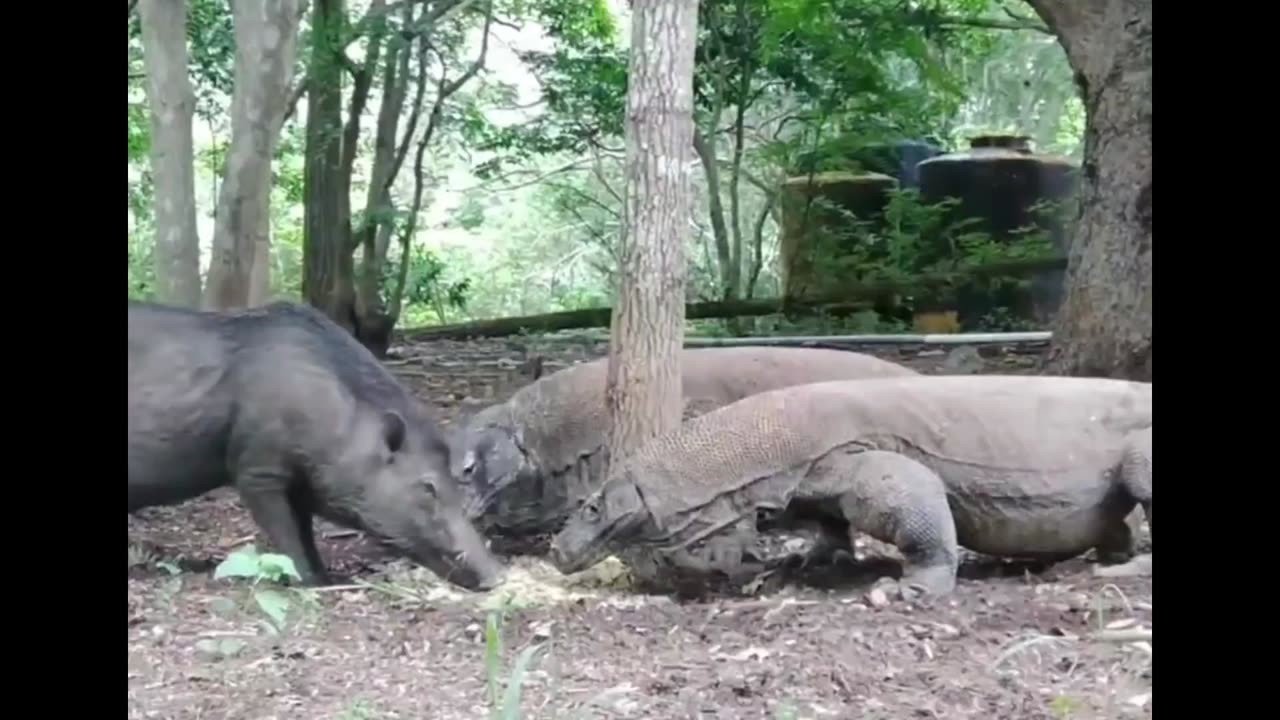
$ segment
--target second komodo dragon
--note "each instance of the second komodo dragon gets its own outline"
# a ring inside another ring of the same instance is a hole
[[[643,548],[669,554],[687,551],[760,511],[801,516],[812,512],[843,523],[848,543],[857,530],[898,547],[907,561],[901,584],[941,595],[954,589],[960,545],[987,555],[1062,560],[1096,547],[1101,558],[1132,554],[1133,533],[1125,518],[1140,503],[1150,523],[1152,468],[1152,384],[1116,380],[1043,376],[917,377],[808,384],[758,394],[685,422],[680,429],[652,441],[611,469],[606,484],[580,507],[551,544],[552,561],[566,574],[591,566],[612,551]]]
[[[516,539],[556,532],[572,510],[603,482],[608,463],[606,446],[610,428],[605,399],[608,358],[601,358],[556,372],[520,389],[508,401],[479,410],[462,425],[455,438],[454,471],[469,498],[470,512],[482,528]],[[832,380],[916,376],[909,368],[865,354],[827,349],[747,347],[685,349],[681,356],[685,419],[757,393],[793,385]]]

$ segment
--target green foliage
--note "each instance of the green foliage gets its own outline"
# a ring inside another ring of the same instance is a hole
[[[290,611],[298,606],[296,601],[314,603],[314,596],[310,591],[294,588],[287,594],[279,590],[259,587],[263,582],[280,583],[287,579],[302,580],[292,560],[286,555],[271,553],[259,554],[254,545],[250,545],[233,552],[218,565],[214,574],[214,579],[235,578],[251,579],[251,597],[258,608],[270,620],[262,625],[272,634],[279,634],[286,629]]]
[[[768,211],[772,191],[784,177],[812,170],[859,170],[856,155],[870,143],[920,137],[955,147],[976,130],[1012,130],[1034,137],[1038,147],[1066,153],[1078,149],[1084,117],[1060,48],[1044,33],[988,30],[963,22],[970,17],[1010,18],[988,0],[948,0],[904,5],[896,0],[714,0],[700,5],[695,91],[698,128],[708,132],[716,109],[722,198],[728,219],[737,107],[743,105],[742,179],[737,188],[746,278],[758,226],[762,259],[755,296],[776,295],[779,213]],[[505,37],[491,44],[487,69],[444,105],[425,165],[426,199],[411,245],[402,326],[610,305],[622,193],[621,153],[628,52],[608,0],[498,0],[497,13],[507,24],[539,23],[552,44],[531,49]],[[229,7],[219,0],[198,0],[188,5],[191,72],[199,101],[197,187],[198,212],[206,246],[220,165],[228,139],[234,39]],[[887,224],[845,227],[843,241],[866,244],[861,255],[841,261],[854,278],[906,274],[939,263],[957,266],[1019,255],[1019,247],[994,247],[966,234],[963,225],[940,232],[936,215],[891,207]],[[151,297],[154,285],[149,136],[137,14],[129,27],[129,297]],[[272,165],[272,292],[280,296],[301,297],[305,103],[283,132]],[[455,78],[476,54],[477,3],[433,29],[427,107],[440,74]],[[711,235],[705,182],[695,184],[695,228],[689,249],[689,300],[721,296],[721,268]],[[361,129],[352,197],[357,216],[366,191],[369,152],[383,80],[377,72]],[[360,21],[368,3],[356,3],[334,36],[354,64],[367,49],[368,24]],[[885,327],[901,322],[892,318],[818,319],[816,324]],[[413,173],[404,171],[392,187],[402,214],[390,219],[400,228]],[[304,20],[299,41],[299,78],[306,70],[313,8]],[[384,286],[399,273],[398,243],[394,241],[384,269]],[[924,254],[940,236],[951,255],[948,262]],[[385,20],[394,32],[404,20],[398,11]],[[343,69],[344,108],[349,98],[350,74]],[[541,102],[530,108],[528,85]]]
[[[490,720],[521,720],[521,702],[524,680],[536,657],[544,646],[540,643],[533,644],[523,649],[518,655],[511,670],[510,676],[504,683],[502,679],[502,658],[503,650],[502,633],[505,611],[500,610],[487,613],[485,627],[485,650],[484,659],[487,677],[487,696]]]
[[[128,159],[132,163],[146,158],[150,150],[150,127],[147,107],[141,103],[130,102],[128,106]]]
[[[1054,256],[1043,214],[1032,225],[1014,231],[1009,237],[997,238],[982,227],[982,220],[958,214],[959,199],[950,198],[936,203],[925,203],[914,189],[889,189],[887,203],[881,213],[860,217],[822,194],[813,196],[802,254],[789,290],[794,294],[831,292],[850,281],[869,284],[887,282],[910,287],[912,278],[966,271],[975,267]],[[1030,278],[998,276],[973,286],[956,285],[930,293],[943,308],[963,307],[967,325],[977,325],[986,330],[1030,329],[1030,324],[1009,309],[1030,289]],[[893,312],[907,318],[914,312],[941,308],[919,305],[916,298],[900,295],[893,303]],[[1055,211],[1055,204],[1042,201],[1032,214]],[[868,328],[852,332],[883,332],[888,330]]]
[[[409,304],[427,307],[434,313],[438,322],[447,322],[452,312],[465,310],[471,288],[470,277],[450,278],[447,272],[449,268],[440,258],[438,254],[420,245],[411,245],[409,270],[405,290],[405,299]],[[398,273],[399,257],[392,256],[393,261],[384,265],[384,286],[391,286],[393,275]]]
[[[606,0],[573,0],[569,2],[538,0],[530,4],[533,17],[559,42],[551,52],[530,50],[519,53],[519,57],[542,84],[546,112],[534,121],[501,127],[490,122],[479,112],[469,113],[463,127],[464,137],[480,151],[498,153],[475,168],[476,175],[485,180],[500,172],[504,163],[524,161],[538,155],[584,152],[594,140],[620,136],[622,129],[627,67],[627,56],[615,43],[616,29]]]
[[[197,116],[208,121],[222,117],[233,89],[235,44],[233,20],[229,4],[223,0],[191,0],[187,5],[188,60],[191,71],[196,99],[195,109]]]
[[[148,236],[142,236],[138,233],[130,232],[129,237],[128,260],[128,298],[142,300],[149,300],[154,297],[155,285],[152,239]]]
[[[339,720],[372,720],[378,716],[377,711],[370,707],[369,702],[361,698],[356,698],[350,705],[339,717]]]
[[[822,210],[825,221],[809,224],[810,248],[823,272],[863,281],[882,280],[899,281],[917,275],[1022,259],[1045,257],[1053,251],[1047,232],[1037,227],[1021,228],[1011,240],[999,241],[978,227],[981,219],[956,217],[959,199],[950,198],[934,203],[925,203],[916,189],[892,189],[887,192],[888,200],[882,214],[862,218],[822,196],[813,198],[813,204]],[[838,216],[843,222],[835,223],[825,219]],[[1049,207],[1050,203],[1040,203],[1039,208]]]
[[[1052,35],[1025,31],[991,33],[984,52],[954,57],[950,63],[966,90],[966,99],[953,118],[947,133],[952,145],[961,145],[966,138],[979,134],[1012,134],[1029,136],[1038,150],[1077,157],[1081,154],[1084,116],[1083,105],[1074,83],[1072,71],[1060,46]]]

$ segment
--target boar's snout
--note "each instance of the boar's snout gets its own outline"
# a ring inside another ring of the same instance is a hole
[[[484,539],[472,524],[460,515],[443,521],[444,547],[426,547],[418,559],[447,581],[470,590],[487,591],[501,584],[505,575],[505,568],[490,551]]]

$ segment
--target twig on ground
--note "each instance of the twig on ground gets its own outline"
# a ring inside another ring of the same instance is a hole
[[[1083,639],[1111,643],[1152,642],[1152,630],[1147,628],[1129,628],[1120,630],[1104,630],[1086,635]]]
[[[382,364],[393,367],[398,367],[415,363],[422,361],[425,358],[421,356],[413,356],[394,360],[384,360]]]
[[[1152,630],[1148,628],[1127,628],[1122,630],[1102,630],[1081,636],[1069,635],[1035,635],[1014,644],[1001,653],[991,664],[991,670],[997,669],[1005,660],[1021,651],[1038,645],[1057,642],[1100,642],[1121,644],[1130,643],[1150,643],[1152,639]],[[1144,652],[1150,653],[1149,648],[1143,647]]]
[[[250,534],[231,541],[222,545],[223,548],[231,548],[243,545],[254,540],[257,534]]]
[[[219,637],[245,637],[252,638],[257,636],[256,633],[252,633],[240,631],[230,631],[210,630],[200,632],[197,636],[210,638]]]
[[[424,603],[425,599],[419,594],[413,591],[390,582],[377,583],[361,580],[357,580],[358,586],[368,589],[374,590],[400,599],[413,601],[419,603]]]
[[[311,591],[316,593],[337,592],[345,591],[364,590],[368,589],[367,585],[355,584],[348,584],[346,585],[335,585],[312,588]]]
[[[1113,583],[1108,583],[1101,588],[1099,592],[1100,597],[1104,595],[1110,590],[1119,597],[1129,614],[1133,614],[1134,610],[1134,606],[1129,600],[1126,595],[1118,586]]]
[[[403,368],[395,368],[391,371],[397,375],[427,378],[431,378],[432,374],[422,370]]]

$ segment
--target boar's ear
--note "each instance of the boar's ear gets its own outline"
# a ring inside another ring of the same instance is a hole
[[[402,415],[394,410],[388,410],[383,413],[382,418],[384,439],[391,453],[398,453],[403,447],[407,433],[407,425]]]

